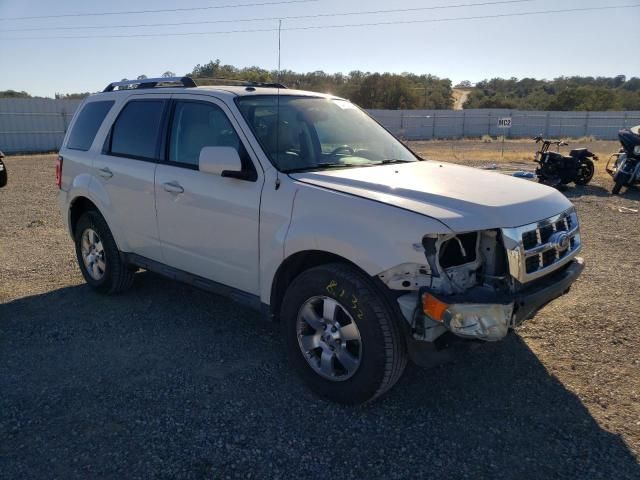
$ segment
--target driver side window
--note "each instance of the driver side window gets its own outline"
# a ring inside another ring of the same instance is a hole
[[[243,163],[243,169],[253,168],[247,153],[235,130],[224,112],[216,105],[209,103],[190,101],[176,101],[171,126],[168,159],[170,163],[194,169],[198,168],[200,152],[203,147],[211,146],[218,147],[231,147],[237,150]]]

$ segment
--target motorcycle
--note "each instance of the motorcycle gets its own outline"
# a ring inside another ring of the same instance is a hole
[[[607,163],[606,170],[613,178],[615,184],[612,190],[612,194],[617,195],[623,186],[630,186],[640,183],[640,125],[627,129],[619,130],[618,137],[623,148],[617,153],[612,155]]]
[[[558,188],[573,182],[577,185],[587,185],[593,177],[595,172],[595,166],[592,160],[598,160],[597,156],[585,148],[574,149],[570,151],[569,156],[565,156],[558,152],[560,147],[569,145],[565,142],[547,140],[540,136],[532,138],[538,143],[542,142],[542,147],[536,153],[535,161],[539,166],[535,172],[538,178],[539,183],[543,183]],[[558,147],[556,152],[549,151],[552,144]]]

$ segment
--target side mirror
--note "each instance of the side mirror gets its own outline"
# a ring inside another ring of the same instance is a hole
[[[240,172],[242,169],[241,160],[237,151],[231,147],[216,147],[208,146],[202,148],[199,157],[199,171],[216,175],[223,175],[224,172]]]

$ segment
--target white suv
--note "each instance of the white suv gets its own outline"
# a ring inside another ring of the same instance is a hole
[[[260,310],[281,323],[290,361],[310,388],[323,397],[342,403],[360,403],[379,397],[399,379],[409,356],[419,364],[429,363],[442,346],[455,337],[495,341],[547,303],[566,292],[583,269],[578,219],[570,202],[554,189],[503,175],[419,158],[358,107],[335,96],[286,89],[282,86],[250,83],[237,86],[197,87],[189,77],[112,83],[101,93],[90,96],[76,112],[58,158],[59,205],[75,243],[79,266],[88,284],[102,293],[116,293],[130,286],[139,267],[222,294]]]

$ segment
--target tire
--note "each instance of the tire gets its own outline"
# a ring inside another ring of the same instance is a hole
[[[623,188],[623,183],[617,182],[616,182],[612,190],[612,194],[614,195],[618,195],[620,193],[622,186]]]
[[[323,398],[337,403],[354,405],[374,400],[391,388],[401,376],[407,363],[407,350],[404,337],[392,308],[381,289],[368,277],[353,267],[342,264],[328,264],[309,269],[296,277],[286,292],[281,311],[281,326],[286,345],[289,361],[303,381],[314,393]],[[327,335],[340,337],[327,340]],[[330,315],[332,305],[336,314]],[[323,363],[325,355],[329,360]]]
[[[595,171],[595,165],[590,159],[586,159],[582,161],[580,166],[578,175],[574,184],[582,186],[587,185],[592,179],[594,175]]]
[[[88,211],[81,216],[76,225],[74,234],[77,260],[81,271],[88,285],[98,292],[106,294],[113,294],[121,292],[129,288],[133,283],[135,271],[131,267],[124,263],[108,226],[101,214],[96,211]],[[90,256],[85,254],[89,245]],[[90,265],[95,265],[92,269]]]

